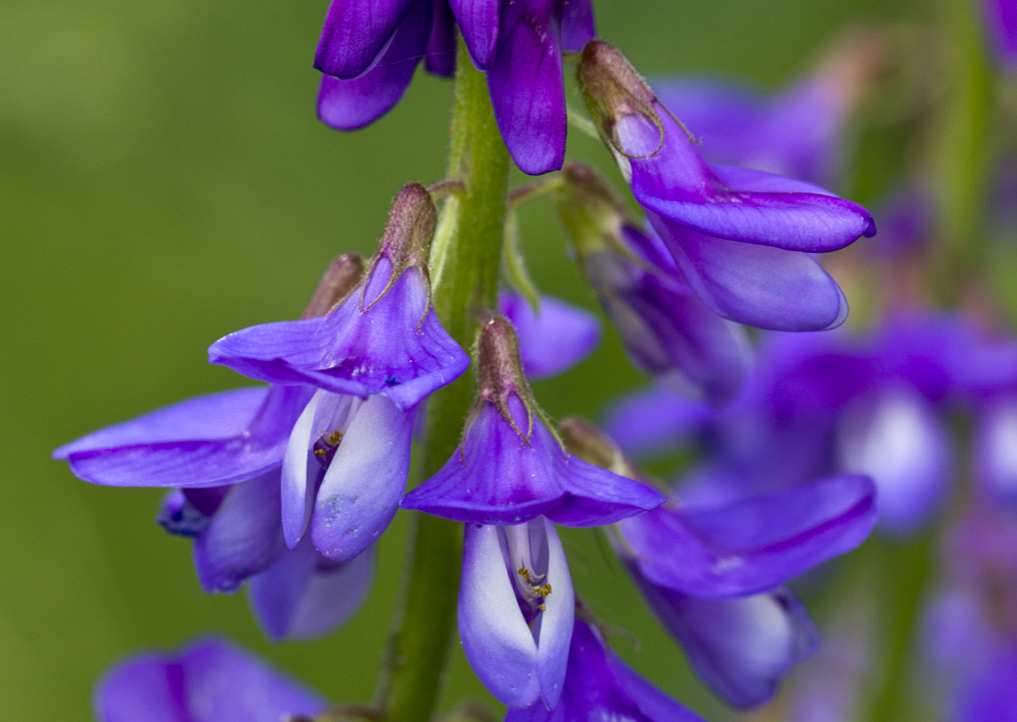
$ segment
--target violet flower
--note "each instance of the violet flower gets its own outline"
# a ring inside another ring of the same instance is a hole
[[[1017,6],[1010,0],[983,0],[982,4],[986,23],[999,60],[1004,64],[1013,69],[1017,69]]]
[[[329,8],[314,64],[323,74],[317,102],[317,112],[320,120],[331,127],[347,131],[359,129],[375,121],[394,107],[407,89],[422,57],[428,71],[439,76],[452,77],[455,63],[455,34],[448,0],[333,0]]]
[[[540,297],[539,310],[535,310],[521,294],[506,291],[499,294],[499,310],[514,326],[519,342],[519,350],[524,373],[531,380],[559,374],[581,361],[595,348],[600,339],[599,323],[594,315],[582,309],[555,298],[546,296]]]
[[[804,608],[783,585],[791,579],[860,544],[875,526],[874,486],[868,478],[846,476],[827,479],[772,494],[749,497],[727,505],[699,506],[667,505],[616,525],[615,549],[661,622],[683,645],[695,670],[705,682],[733,705],[749,708],[770,699],[781,679],[816,646],[816,631]],[[606,437],[587,423],[569,418],[562,425],[562,435],[569,449],[592,462],[639,480],[639,471]]]
[[[95,713],[100,722],[136,722],[143,720],[154,722],[276,722],[290,715],[313,716],[325,710],[326,703],[320,696],[231,644],[215,639],[207,639],[192,643],[180,652],[168,654],[152,653],[140,654],[122,662],[105,674],[95,693]]]
[[[431,305],[427,260],[436,220],[436,210],[427,189],[413,183],[402,188],[394,202],[386,231],[378,250],[359,288],[323,317],[254,326],[229,335],[214,343],[209,350],[209,360],[229,367],[252,378],[282,384],[306,383],[327,391],[363,397],[375,394],[388,398],[403,411],[411,409],[427,395],[463,374],[470,359],[441,326]]]
[[[516,708],[539,704],[553,710],[561,695],[573,626],[574,596],[565,555],[553,524],[548,519],[538,518],[524,524],[512,526],[466,526],[462,578],[458,606],[459,629],[464,651],[477,675],[493,695],[509,707]]]
[[[706,164],[689,136],[621,54],[600,40],[587,44],[577,73],[587,104],[607,143],[617,154],[637,199],[672,256],[683,278],[696,295],[718,315],[750,325],[783,330],[816,330],[840,325],[848,310],[840,289],[809,254],[836,250],[876,231],[871,216],[861,206],[836,197],[815,185],[750,169]]]
[[[652,509],[661,503],[664,498],[644,485],[594,466],[568,453],[543,422],[522,372],[515,337],[509,322],[495,318],[482,329],[479,342],[481,388],[479,401],[465,428],[459,448],[439,472],[403,497],[401,506],[460,521],[486,525],[515,525],[543,516],[560,525],[582,527],[606,524]]]
[[[449,77],[454,71],[455,45],[452,24],[454,15],[476,68],[486,72],[497,122],[510,152],[520,169],[529,174],[540,174],[561,168],[565,151],[567,120],[561,52],[578,52],[595,33],[591,0],[383,0],[332,0],[315,58],[315,68],[324,74],[318,99],[318,116],[324,123],[340,130],[356,130],[374,121],[390,110],[403,95],[421,58],[425,58],[428,71]]]
[[[630,669],[624,662],[608,649],[598,631],[583,621],[576,620],[568,656],[568,667],[561,699],[552,711],[539,702],[527,709],[509,710],[504,722],[562,722],[576,720],[624,720],[628,722],[701,722],[700,718],[671,699]]]
[[[575,255],[608,316],[612,319],[634,364],[656,378],[663,385],[720,403],[729,400],[738,389],[749,364],[749,346],[740,328],[720,318],[701,303],[682,280],[669,254],[657,238],[647,235],[631,220],[622,202],[593,170],[576,163],[565,167],[563,189],[555,194],[556,206],[572,242]]]

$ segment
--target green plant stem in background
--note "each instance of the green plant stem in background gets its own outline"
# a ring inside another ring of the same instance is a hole
[[[915,659],[913,654],[932,565],[930,559],[934,535],[926,533],[920,536],[899,540],[881,538],[871,539],[860,553],[865,554],[870,565],[877,570],[878,587],[877,630],[879,642],[874,650],[878,664],[873,675],[868,697],[855,719],[859,722],[898,722],[905,719],[914,719],[909,686],[909,662]]]
[[[980,269],[985,242],[985,216],[992,144],[990,140],[990,114],[992,103],[992,79],[980,13],[975,0],[941,0],[939,4],[942,60],[942,101],[933,131],[930,153],[938,197],[937,233],[939,246],[934,257],[933,292],[941,302],[955,305]]]
[[[459,42],[448,178],[462,181],[463,191],[450,201],[445,213],[455,213],[451,226],[441,223],[447,234],[443,239],[434,279],[433,304],[443,327],[465,348],[471,348],[483,310],[494,308],[506,209],[509,160],[490,105],[485,76],[474,68],[463,43]],[[380,718],[389,722],[426,722],[431,719],[439,699],[454,626],[461,561],[462,525],[425,514],[415,514],[408,570],[379,693]],[[422,451],[421,478],[431,477],[456,452],[463,426],[474,401],[474,371],[428,399],[425,442]]]

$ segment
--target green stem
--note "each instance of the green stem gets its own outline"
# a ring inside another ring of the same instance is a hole
[[[445,329],[464,347],[471,349],[482,312],[494,307],[506,209],[509,160],[490,105],[485,76],[474,68],[463,43],[459,43],[448,178],[462,181],[462,192],[449,200],[444,212],[455,214],[450,223],[442,222],[441,258],[435,260],[433,305]],[[426,722],[431,719],[438,703],[453,632],[460,574],[462,525],[425,514],[416,514],[411,544],[411,556],[379,694],[380,719],[389,722]],[[456,451],[464,422],[474,402],[475,384],[472,372],[429,398],[427,405],[426,432],[420,469],[423,478],[430,478]]]
[[[989,122],[992,103],[992,79],[979,14],[973,0],[940,0],[944,78],[942,103],[933,132],[931,158],[939,197],[937,226],[941,245],[935,256],[935,289],[941,301],[954,304],[978,271],[985,242],[985,203],[990,163]]]

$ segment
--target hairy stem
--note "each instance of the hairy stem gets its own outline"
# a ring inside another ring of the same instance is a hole
[[[448,178],[462,183],[462,190],[447,201],[442,225],[433,274],[433,305],[444,327],[464,348],[472,348],[482,310],[494,307],[507,199],[508,155],[497,127],[488,96],[485,76],[474,68],[461,40],[457,64]],[[391,722],[426,722],[432,718],[438,703],[453,633],[461,560],[462,529],[459,523],[416,513],[401,604],[397,612],[378,702],[382,719]],[[463,424],[474,401],[475,382],[473,371],[431,397],[427,403],[426,432],[420,469],[424,480],[437,472],[456,450]]]

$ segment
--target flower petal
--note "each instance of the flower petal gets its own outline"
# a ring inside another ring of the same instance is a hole
[[[1017,504],[1017,398],[1012,393],[995,399],[982,410],[976,434],[976,460],[979,480],[982,486],[988,493],[988,498],[998,500],[1008,505]]]
[[[742,596],[769,590],[862,543],[876,523],[875,488],[866,476],[838,476],[716,507],[661,509],[622,522],[619,528],[638,568],[652,583],[698,597],[711,598]]]
[[[690,399],[667,388],[651,387],[621,399],[609,408],[604,425],[606,432],[626,454],[634,456],[649,456],[661,453],[669,453],[689,442],[698,434],[706,431],[715,414],[713,407],[701,401]]]
[[[384,296],[379,297],[391,274],[391,265],[387,259],[381,259],[367,285],[365,296],[368,307],[361,311],[359,293],[355,293],[325,317],[315,319],[265,324],[238,331],[217,341],[209,349],[209,362],[222,364],[250,377],[277,380],[281,383],[305,382],[336,393],[365,397],[372,394],[383,394],[403,409],[410,409],[426,396],[460,376],[469,364],[469,358],[441,326],[432,307],[428,309],[426,285],[419,269],[415,267],[406,270]]]
[[[600,337],[599,323],[594,315],[580,308],[551,297],[541,297],[539,312],[535,312],[530,304],[519,294],[512,292],[502,292],[499,297],[499,307],[504,316],[512,322],[517,335],[521,359],[527,377],[532,379],[561,373],[583,359],[596,347]]]
[[[633,575],[654,611],[664,625],[682,644],[693,667],[704,682],[731,704],[743,708],[758,706],[773,696],[780,681],[794,665],[809,655],[818,644],[818,633],[800,601],[786,589],[779,589],[768,593],[732,599],[712,600],[697,599],[654,585],[634,571]]]
[[[847,317],[847,305],[842,292],[834,281],[810,255],[761,245],[735,242],[696,233],[651,213],[649,219],[668,247],[684,279],[703,303],[719,315],[734,321],[761,328],[790,331],[821,330],[836,327]]]
[[[279,498],[279,473],[270,472],[257,478],[235,484],[207,525],[197,536],[194,546],[194,559],[197,572],[203,588],[207,592],[233,592],[249,577],[264,570],[286,551],[281,528]]]
[[[323,74],[317,102],[317,117],[327,125],[338,130],[351,131],[367,126],[388,112],[398,103],[411,81],[417,66],[425,53],[429,41],[432,8],[430,2],[415,0],[410,6],[390,43],[375,67],[359,77],[351,79],[341,79],[327,73]]]
[[[463,571],[458,602],[459,631],[464,651],[475,673],[494,696],[509,707],[524,707],[539,701],[541,694],[541,685],[538,676],[538,651],[536,642],[520,611],[506,564],[508,553],[503,547],[498,527],[467,524],[463,554]]]
[[[339,78],[348,79],[361,75],[375,64],[388,46],[411,6],[424,4],[416,0],[333,0],[328,9],[321,38],[316,53],[314,67],[322,73]]]
[[[70,462],[72,471],[84,480],[101,485],[159,487],[212,487],[241,481],[260,475],[278,465],[282,457],[289,429],[306,399],[305,390],[276,388],[263,396],[263,402],[255,413],[241,421],[238,412],[247,410],[252,399],[241,396],[226,399],[227,403],[219,406],[206,397],[192,407],[189,402],[154,413],[151,424],[146,417],[98,432],[59,450]],[[180,433],[229,433],[233,436],[205,438],[199,437],[174,440],[161,440],[172,433],[169,428],[175,418],[181,419]],[[195,421],[189,427],[187,418],[199,415],[204,410],[210,415],[205,423]],[[138,440],[130,445],[93,448],[93,443],[120,443]],[[143,439],[146,431],[151,431],[156,441],[146,443]]]
[[[534,417],[532,433],[525,442],[492,404],[483,403],[467,430],[461,447],[437,474],[407,494],[401,503],[402,508],[419,510],[458,521],[495,525],[518,524],[543,515],[562,525],[583,527],[611,523],[662,504],[663,497],[642,484],[591,465],[565,452],[539,419]],[[527,413],[521,401],[513,395],[508,402],[518,429],[527,430]]]
[[[560,169],[564,160],[567,128],[567,116],[563,84],[560,39],[560,4],[555,0],[531,0],[527,2],[510,2],[504,4],[497,52],[487,71],[490,94],[499,128],[515,164],[525,173],[537,175]]]
[[[540,617],[540,626],[537,644],[537,672],[542,698],[547,709],[554,709],[559,700],[563,689],[573,628],[575,604],[574,592],[564,551],[555,527],[549,520],[543,519],[536,522],[543,524],[548,556],[547,579],[555,579],[552,593],[545,597],[545,608]]]
[[[473,62],[478,69],[485,70],[490,62],[497,46],[502,0],[450,0],[450,4]]]
[[[563,51],[576,53],[581,52],[586,43],[593,39],[596,35],[594,14],[591,0],[567,0],[564,4],[564,12],[561,27],[562,39],[561,43]]]
[[[136,656],[122,662],[106,673],[97,688],[95,698],[96,717],[102,722],[135,722],[142,720],[153,722],[191,722],[182,669],[174,659],[163,655],[150,653]]]
[[[630,158],[633,194],[644,208],[692,230],[721,238],[806,252],[832,251],[850,244],[860,237],[875,235],[875,227],[870,214],[861,206],[831,195],[814,185],[750,169],[707,165],[698,155],[689,137],[667,112],[659,107],[662,130],[648,123],[619,123],[620,141],[625,148],[655,148],[663,131],[665,145],[654,155]]]
[[[429,38],[425,54],[425,68],[431,74],[451,79],[455,74],[457,36],[455,29],[455,19],[449,4],[449,0],[434,0],[434,14]]]
[[[369,550],[346,564],[327,564],[314,548],[310,539],[305,537],[296,549],[284,554],[269,568],[249,580],[248,589],[250,603],[266,634],[273,640],[313,638],[329,632],[340,626],[360,608],[370,588],[373,577],[373,552]]]
[[[408,477],[414,413],[402,411],[387,399],[375,396],[367,400],[355,414],[327,470],[317,496],[311,520],[311,536],[317,550],[331,560],[346,562],[352,560],[373,544],[392,520],[405,489]]]

